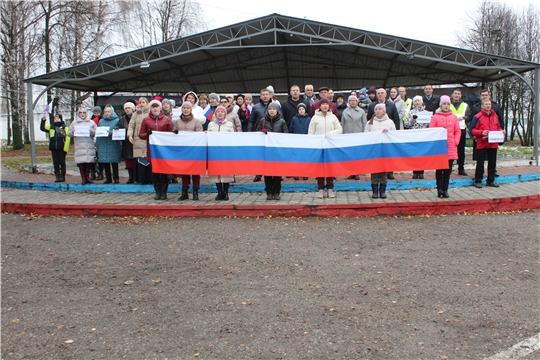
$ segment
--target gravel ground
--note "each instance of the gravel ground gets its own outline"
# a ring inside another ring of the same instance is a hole
[[[151,359],[180,358],[233,359],[478,359],[491,356],[539,332],[539,212],[451,216],[349,218],[199,218],[161,219],[88,217],[37,217],[8,214],[2,215],[2,358],[102,359],[106,358]]]

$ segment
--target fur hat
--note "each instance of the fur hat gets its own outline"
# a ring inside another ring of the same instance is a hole
[[[439,106],[440,106],[445,103],[451,104],[451,101],[449,96],[445,95],[441,96],[440,99]]]

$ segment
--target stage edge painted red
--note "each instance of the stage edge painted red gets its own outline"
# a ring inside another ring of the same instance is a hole
[[[243,217],[288,216],[321,216],[325,217],[336,216],[348,217],[353,216],[367,217],[385,215],[425,215],[512,211],[520,211],[540,208],[540,194],[520,197],[461,201],[420,202],[404,203],[382,202],[375,204],[358,204],[312,205],[212,205],[208,206],[150,205],[138,205],[126,207],[125,205],[78,205],[1,203],[1,211],[27,214],[56,215],[66,216],[77,215],[130,216],[196,217],[232,216]]]

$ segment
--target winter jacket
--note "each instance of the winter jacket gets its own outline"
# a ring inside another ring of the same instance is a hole
[[[493,101],[491,101],[492,107],[491,106],[491,111],[496,113],[498,117],[499,122],[501,129],[504,129],[505,124],[504,121],[503,113],[501,108],[500,105]],[[474,105],[472,109],[472,114],[476,114],[480,113],[482,109],[481,106],[481,102],[479,102]]]
[[[264,104],[261,99],[259,102],[252,107],[251,117],[248,124],[248,131],[256,131],[256,130],[259,126],[259,124],[265,116],[267,112],[267,108],[270,103],[270,101],[266,104]]]
[[[241,123],[242,132],[247,132],[249,120],[251,116],[247,107],[246,105],[244,110],[240,106],[237,112],[239,119]]]
[[[194,91],[190,91],[183,95],[182,102],[185,102],[186,97],[191,94],[195,97],[197,103],[193,104],[192,113],[195,119],[199,120],[202,123],[200,124],[204,124],[208,121],[207,120],[204,114],[204,110],[198,104],[199,100],[197,95]]]
[[[423,103],[426,111],[429,111],[435,113],[435,112],[439,107],[440,98],[438,95],[432,94],[431,98],[428,100],[425,94],[422,97]]]
[[[292,119],[297,115],[297,108],[298,104],[302,103],[306,105],[306,114],[310,114],[309,113],[311,105],[309,101],[304,99],[305,98],[300,97],[298,101],[294,101],[290,95],[286,101],[281,102],[281,111],[284,118],[288,127],[290,128]]]
[[[173,130],[177,130],[181,132],[184,131],[188,131],[192,132],[203,131],[203,129],[202,124],[193,117],[192,119],[188,121],[184,116],[185,115],[182,115],[179,120],[176,121],[173,126]]]
[[[98,126],[101,127],[108,127],[110,132],[107,137],[96,137],[96,146],[98,149],[98,161],[101,163],[119,163],[121,160],[121,146],[122,141],[112,140],[112,130],[117,127],[119,127],[119,118],[117,114],[113,110],[109,118],[102,117],[99,121]]]
[[[343,103],[340,105],[339,106],[336,102],[336,107],[338,112],[338,116],[337,116],[339,121],[341,122],[342,120],[342,115],[344,111],[348,108],[348,104],[347,103]]]
[[[129,126],[130,119],[134,116],[128,116],[128,115],[124,113],[120,118],[119,128],[124,129],[126,129],[126,140],[122,141],[122,159],[126,160],[127,159],[133,159],[133,146],[127,139],[127,130]]]
[[[226,118],[230,123],[234,125],[234,131],[238,132],[242,132],[242,125],[238,116],[238,113],[234,111],[235,106],[234,105],[230,105],[227,107],[227,111]],[[210,123],[207,125],[210,126]]]
[[[95,149],[94,138],[95,132],[97,127],[94,121],[87,115],[83,120],[77,115],[75,119],[71,124],[69,130],[68,135],[74,139],[75,159],[76,164],[89,163],[95,163]],[[75,127],[78,126],[85,126],[89,127],[90,131],[90,137],[74,137]]]
[[[288,133],[288,128],[285,121],[278,112],[278,114],[272,118],[268,114],[260,121],[256,131],[262,131],[263,127],[269,132]]]
[[[404,121],[404,128],[407,129],[421,129],[430,127],[428,123],[417,123],[415,118],[416,114],[425,110],[423,106],[420,107],[414,107],[408,112],[406,117]]]
[[[321,110],[317,110],[312,118],[310,122],[308,133],[310,135],[338,134],[342,134],[343,130],[341,125],[337,117],[330,111],[325,114]]]
[[[140,138],[148,142],[149,140],[147,133],[148,130],[156,131],[169,132],[173,132],[173,126],[171,121],[162,111],[157,115],[155,115],[150,112],[148,116],[143,119],[140,130],[139,135]],[[151,161],[150,147],[147,143],[147,152],[146,156],[148,161]]]
[[[208,126],[208,132],[236,132],[234,123],[230,121],[226,118],[220,126],[217,119],[214,117]],[[212,183],[229,183],[234,181],[234,175],[220,175],[218,176],[209,176],[208,181]]]
[[[318,102],[311,104],[310,112],[309,112],[312,119],[316,112],[316,110],[318,110],[320,105],[320,101],[316,101]],[[330,101],[329,103],[330,107],[330,111],[339,119],[339,112],[338,112],[336,104]]]
[[[391,131],[395,131],[396,129],[395,124],[393,120],[389,118],[387,114],[385,114],[382,118],[374,117],[373,116],[373,121],[368,122],[366,126],[366,131],[364,132],[375,132],[382,131],[385,129]],[[372,122],[372,124],[369,123]]]
[[[390,100],[386,100],[384,103],[386,106],[386,113],[389,118],[393,120],[396,128],[396,130],[400,130],[401,120],[399,116],[399,113],[395,104]],[[375,113],[374,111],[375,107],[379,102],[377,101],[373,101],[375,102],[370,103],[368,107],[368,111],[367,118],[368,122],[374,115]]]
[[[292,118],[289,130],[290,133],[299,134],[308,134],[309,126],[309,125],[311,121],[311,116],[310,118],[307,114],[303,116],[297,115]]]
[[[461,137],[461,132],[458,118],[450,111],[444,112],[437,110],[433,116],[430,123],[429,127],[434,128],[439,127],[447,129],[448,157],[449,160],[454,160],[458,159],[457,147],[460,141]]]
[[[481,133],[485,130],[492,131],[502,131],[498,117],[496,112],[492,111],[488,114],[483,108],[479,113],[474,116],[471,125],[471,134],[475,137],[477,144],[477,149],[498,148],[499,144],[497,143],[488,143],[488,136]]]
[[[364,110],[358,106],[354,108],[350,107],[344,110],[341,117],[341,124],[343,128],[343,134],[352,133],[360,133],[365,131],[367,122],[367,118]]]
[[[70,144],[70,138],[68,134],[69,127],[65,126],[65,123],[62,121],[55,123],[51,126],[52,125],[46,125],[46,120],[42,120],[40,126],[41,131],[47,132],[49,135],[49,150],[59,150],[63,149],[66,154],[69,150]],[[64,129],[64,135],[62,136],[61,132],[63,132],[58,129]]]
[[[133,158],[142,158],[146,157],[147,149],[147,142],[139,137],[140,129],[143,119],[147,117],[151,108],[147,107],[141,110],[137,109],[129,122],[127,133],[127,138],[132,137],[134,142],[133,147]]]

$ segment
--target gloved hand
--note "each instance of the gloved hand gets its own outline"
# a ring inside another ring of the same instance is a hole
[[[267,134],[268,130],[267,132],[267,129],[262,129],[262,132],[265,134]]]
[[[173,130],[174,135],[175,134],[178,134],[179,130],[178,132],[178,129],[177,129]]]
[[[413,115],[412,118],[416,120],[418,117],[417,115]]]
[[[388,129],[385,128],[381,131],[384,133],[388,132]]]
[[[148,129],[146,133],[148,137],[149,136],[152,134],[152,130],[150,129]]]

